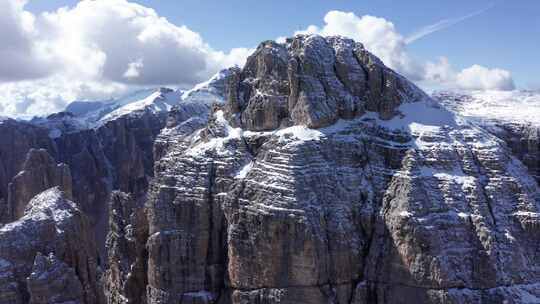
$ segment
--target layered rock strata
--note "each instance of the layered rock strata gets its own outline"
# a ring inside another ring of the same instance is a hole
[[[409,82],[387,68],[359,44],[341,37],[298,36],[282,44],[264,42],[229,82],[227,106],[215,110],[207,126],[193,133],[169,130],[169,147],[155,166],[155,179],[151,184],[147,206],[149,222],[147,299],[149,303],[414,303],[520,303],[540,297],[538,263],[535,251],[540,199],[538,186],[527,170],[496,137],[459,119],[439,106]]]

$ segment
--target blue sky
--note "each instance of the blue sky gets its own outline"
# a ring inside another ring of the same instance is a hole
[[[216,49],[225,50],[236,47],[251,47],[257,45],[260,41],[290,34],[311,24],[322,25],[324,15],[331,10],[338,10],[352,12],[359,16],[366,14],[384,18],[394,23],[400,33],[407,35],[424,26],[435,23],[443,19],[459,17],[492,6],[488,11],[414,42],[409,47],[412,56],[425,59],[433,59],[444,55],[458,68],[464,68],[473,64],[480,64],[486,66],[496,66],[510,71],[519,88],[534,85],[540,85],[540,17],[540,0],[494,1],[488,0],[462,1],[432,1],[424,0],[402,1],[379,0],[375,1],[281,1],[242,1],[238,0],[224,1],[194,0],[136,0],[135,2],[154,9],[162,16],[177,25],[184,25],[201,34],[208,43]],[[56,0],[32,0],[26,8],[35,13],[54,10],[60,6],[74,6],[78,1]]]
[[[110,99],[142,88],[165,86],[188,88],[207,79],[221,69],[244,63],[246,58],[261,41],[292,35],[299,32],[327,35],[345,35],[361,42],[387,65],[427,90],[438,89],[484,90],[540,89],[540,60],[540,0],[410,1],[342,1],[275,0],[271,1],[146,0],[0,0],[0,37],[4,43],[0,44],[0,115],[15,116],[29,116],[62,110],[72,100]],[[413,33],[431,33],[411,42]]]

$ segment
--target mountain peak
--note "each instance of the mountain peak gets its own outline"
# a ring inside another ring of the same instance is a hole
[[[254,131],[271,130],[293,125],[304,125],[311,128],[318,128],[330,125],[342,118],[352,118],[367,112],[377,112],[382,119],[390,119],[397,114],[396,108],[403,103],[429,99],[427,95],[406,79],[384,65],[381,60],[366,50],[362,44],[341,36],[325,37],[317,35],[298,35],[281,43],[266,41],[261,43],[256,50],[247,60],[246,64],[242,70],[233,70],[233,75],[230,79],[228,94],[228,114],[236,120],[235,124]]]

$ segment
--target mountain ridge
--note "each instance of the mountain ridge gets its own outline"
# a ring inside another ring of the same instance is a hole
[[[458,109],[428,95],[390,69],[358,43],[343,37],[298,35],[281,43],[263,41],[242,68],[231,68],[213,77],[210,81],[182,94],[180,102],[162,111],[143,110],[143,115],[119,115],[96,128],[49,134],[58,124],[37,124],[8,121],[0,124],[0,143],[15,143],[11,146],[0,145],[0,205],[13,200],[1,185],[16,184],[18,172],[39,172],[34,180],[60,184],[49,177],[69,167],[72,183],[67,187],[78,209],[88,216],[88,225],[79,232],[96,237],[96,250],[83,251],[97,265],[95,298],[81,297],[76,282],[86,282],[69,259],[48,249],[25,249],[25,268],[51,274],[50,268],[59,269],[59,277],[72,280],[70,299],[79,303],[317,303],[534,303],[540,301],[540,266],[536,248],[540,214],[540,189],[528,164],[512,147],[511,140],[461,115]],[[27,303],[43,283],[26,272],[16,276],[0,262],[0,287],[23,300],[14,303]],[[31,148],[42,148],[31,153],[50,160],[48,167],[21,160]],[[23,187],[16,198],[42,191],[41,187]],[[61,112],[50,118],[61,122],[74,116]],[[60,292],[67,288],[51,279],[52,290]],[[10,283],[25,286],[13,294]],[[24,285],[27,276],[36,284]],[[538,154],[526,154],[538,162]]]

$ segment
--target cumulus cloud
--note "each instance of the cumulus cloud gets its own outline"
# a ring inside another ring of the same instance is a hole
[[[188,86],[205,80],[221,69],[234,65],[242,65],[251,49],[239,48],[226,52],[215,50],[197,33],[185,26],[179,26],[158,15],[155,10],[126,0],[83,0],[73,7],[66,7],[36,16],[24,10],[25,0],[1,0],[0,5],[0,37],[6,37],[0,46],[0,83],[0,103],[3,114],[15,115],[39,113],[37,104],[42,104],[52,111],[59,111],[71,99],[89,99],[93,96],[118,95],[129,89],[145,86],[172,85]],[[42,85],[51,85],[45,90]],[[33,91],[41,93],[28,94]]]
[[[222,68],[243,64],[253,49],[237,48],[226,52],[214,49],[196,32],[183,25],[172,24],[152,9],[126,0],[81,0],[77,5],[35,15],[25,10],[26,0],[0,0],[0,88],[0,115],[23,116],[61,111],[69,101],[110,98],[138,88],[161,85],[188,86],[207,79]],[[433,62],[419,61],[411,56],[407,48],[407,39],[399,33],[394,24],[386,19],[373,16],[358,16],[351,12],[331,11],[325,15],[323,26],[310,25],[302,32],[326,35],[344,35],[361,42],[387,65],[413,80],[419,82],[433,82],[468,88],[485,88],[508,89],[513,87],[511,76],[507,71],[474,66],[456,73],[448,60],[443,57]]]
[[[6,83],[0,85],[0,115],[16,117],[29,118],[35,115],[41,115],[55,112],[64,109],[67,104],[71,101],[78,100],[82,98],[90,100],[105,100],[113,96],[128,93],[129,87],[125,85],[111,82],[102,82],[98,81],[69,79],[62,75],[57,75],[41,79]]]
[[[459,72],[456,72],[447,57],[441,57],[435,61],[420,61],[413,58],[407,48],[407,44],[442,29],[482,13],[490,8],[459,18],[444,20],[440,23],[425,28],[407,38],[399,33],[393,23],[385,19],[368,15],[358,16],[351,12],[331,11],[324,16],[324,26],[309,25],[305,30],[295,32],[295,34],[319,34],[324,36],[339,35],[346,36],[363,43],[366,48],[381,59],[387,66],[397,71],[412,80],[422,83],[465,89],[478,89],[511,90],[514,86],[510,72],[500,69],[491,69],[477,65],[474,65]]]
[[[324,36],[339,35],[346,36],[363,43],[365,47],[382,59],[385,64],[394,69],[398,70],[406,76],[416,81],[422,73],[422,67],[409,56],[406,51],[406,45],[404,37],[397,31],[393,23],[385,19],[368,15],[360,17],[351,12],[331,11],[325,15],[324,19],[325,25],[321,27],[314,25],[308,26],[306,30],[296,32],[295,34],[308,33],[312,34],[316,33]]]
[[[495,68],[491,69],[478,65],[474,65],[463,70],[457,75],[456,80],[458,86],[465,89],[478,90],[513,90],[515,87],[514,82],[509,72],[505,70]]]
[[[237,55],[217,51],[211,48],[199,34],[184,26],[177,26],[160,16],[153,9],[123,0],[102,0],[92,1],[87,0],[79,2],[74,8],[62,8],[55,12],[42,14],[36,25],[43,29],[43,48],[51,51],[53,57],[71,73],[87,72],[91,76],[99,76],[107,80],[123,83],[144,85],[175,84],[192,84],[205,80],[218,70],[225,67],[224,62]]]
[[[50,67],[45,59],[38,52],[33,40],[35,34],[34,25],[34,16],[22,9],[27,1],[15,0],[5,0],[0,2],[0,36],[2,40],[0,44],[0,81],[8,81],[41,77],[47,74]]]

